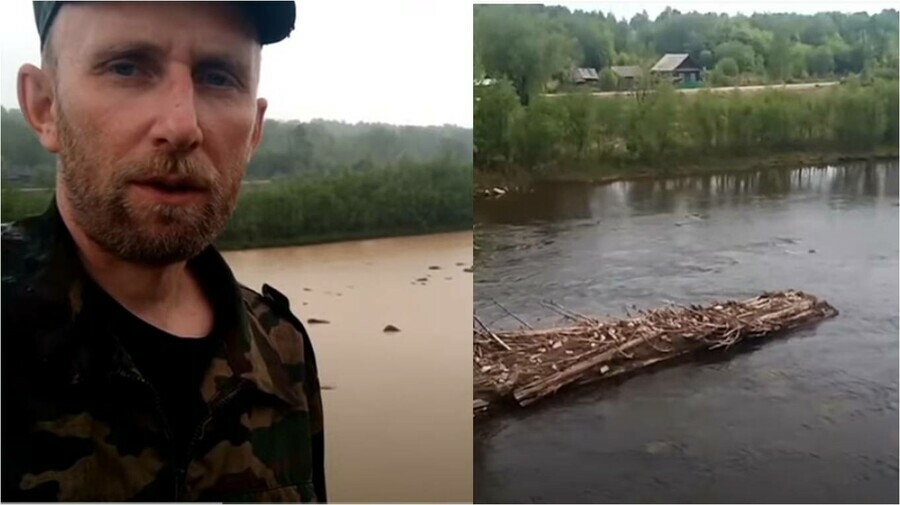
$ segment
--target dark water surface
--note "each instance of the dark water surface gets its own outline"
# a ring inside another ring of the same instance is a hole
[[[494,328],[513,328],[517,324],[490,300],[495,299],[524,319],[545,327],[563,322],[540,303],[549,298],[567,308],[585,314],[622,316],[627,307],[652,308],[671,302],[696,303],[754,296],[766,290],[801,289],[830,301],[842,314],[820,326],[717,359],[707,359],[636,376],[617,386],[587,386],[561,394],[535,406],[475,423],[474,495],[477,502],[898,502],[898,164],[886,163],[625,182],[602,186],[575,184],[541,186],[531,193],[478,202],[475,210],[482,237],[476,240],[475,312]]]

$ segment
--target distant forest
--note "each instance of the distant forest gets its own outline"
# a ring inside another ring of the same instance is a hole
[[[425,127],[359,123],[355,124],[322,120],[307,122],[267,120],[261,145],[247,168],[246,179],[257,180],[310,175],[329,175],[348,172],[363,172],[369,169],[413,163],[439,161],[449,165],[471,164],[473,146],[471,129],[452,126]],[[0,175],[4,187],[52,187],[55,180],[55,157],[45,151],[25,122],[19,110],[2,108],[0,121],[3,134],[0,140]]]
[[[571,68],[586,67],[600,70],[601,84],[615,78],[609,67],[616,65],[637,65],[647,69],[665,53],[688,53],[708,71],[703,80],[717,84],[760,84],[776,82],[797,82],[856,74],[864,78],[896,76],[898,71],[898,10],[888,9],[876,14],[826,12],[809,15],[787,13],[742,15],[688,12],[667,8],[653,20],[644,12],[625,19],[606,14],[539,5],[476,5],[474,12],[474,73],[476,80],[487,77],[508,79],[515,88],[523,104],[527,104],[531,96],[547,90],[548,83],[562,80]]]
[[[231,249],[294,245],[332,241],[470,229],[472,221],[472,130],[453,126],[421,127],[378,124],[348,124],[334,121],[288,122],[270,120],[266,122],[262,143],[248,166],[245,179],[260,182],[243,188],[228,226],[216,243],[220,248]],[[55,157],[44,150],[17,110],[3,110],[0,172],[2,179],[0,222],[12,221],[42,212],[52,197],[55,183]]]

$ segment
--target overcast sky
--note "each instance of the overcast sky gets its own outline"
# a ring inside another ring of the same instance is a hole
[[[472,127],[472,8],[470,2],[453,0],[427,1],[379,0],[375,1],[299,0],[296,29],[288,40],[264,47],[260,94],[269,100],[268,118],[309,120],[313,118],[420,125],[452,124]],[[3,0],[0,4],[0,91],[4,108],[18,108],[16,93],[16,74],[22,63],[39,63],[39,39],[35,27],[31,1]]]
[[[422,125],[455,124],[471,128],[472,98],[472,9],[469,0],[299,0],[297,28],[289,40],[264,48],[260,94],[270,101],[268,114],[270,118],[307,120],[315,118]],[[720,0],[560,2],[571,9],[598,10],[628,18],[645,9],[653,19],[669,4],[682,11],[742,13],[785,11],[811,13],[828,10],[876,12],[893,6],[891,1],[865,0],[819,0],[815,1],[745,0],[739,3],[727,3]],[[17,109],[15,82],[17,69],[24,62],[39,62],[38,40],[30,1],[4,0],[0,3],[0,96],[3,106]]]

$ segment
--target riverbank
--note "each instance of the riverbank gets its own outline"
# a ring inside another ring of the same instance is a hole
[[[320,245],[375,239],[381,239],[423,237],[448,233],[471,231],[471,223],[468,224],[452,224],[444,226],[433,227],[425,230],[413,228],[398,229],[371,230],[356,232],[336,232],[328,234],[303,236],[291,238],[273,238],[269,240],[252,241],[235,238],[227,240],[217,240],[214,245],[221,251],[238,251],[250,249],[267,249],[284,247]]]
[[[520,106],[510,85],[501,84],[478,92],[474,131],[476,150],[474,161],[478,171],[477,187],[518,186],[530,179],[548,179],[604,181],[644,176],[663,176],[779,166],[792,167],[871,158],[891,158],[897,155],[898,121],[896,112],[900,98],[896,81],[878,80],[866,85],[857,82],[824,88],[819,92],[795,92],[773,89],[750,93],[677,93],[673,88],[662,86],[646,96],[602,98],[585,95],[570,95],[552,98],[538,96],[526,106]]]
[[[583,162],[565,166],[551,166],[535,172],[512,166],[500,171],[494,169],[487,171],[476,168],[474,176],[474,198],[495,197],[494,187],[504,192],[526,191],[531,185],[541,182],[580,182],[592,184],[603,184],[626,180],[688,176],[716,173],[731,173],[767,169],[791,169],[810,166],[823,166],[862,161],[886,161],[897,160],[900,153],[897,146],[886,146],[866,152],[852,152],[844,151],[824,152],[803,151],[734,157],[713,156],[676,162],[669,161],[666,165],[629,165],[625,166],[591,165]]]
[[[215,243],[224,250],[290,246],[470,230],[472,222],[472,166],[434,162],[425,164],[400,163],[396,166],[360,171],[348,171],[337,175],[284,178],[268,183],[243,187],[235,209],[226,228]],[[3,188],[0,221],[7,222],[42,213],[50,202],[54,190],[32,190]]]

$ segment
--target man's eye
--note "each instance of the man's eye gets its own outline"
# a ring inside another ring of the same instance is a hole
[[[237,85],[234,79],[226,73],[217,71],[204,71],[200,73],[200,80],[202,84],[214,87],[232,87]]]
[[[134,64],[126,62],[120,62],[110,65],[110,71],[120,76],[127,77],[131,77],[136,75],[138,71],[136,66]]]

